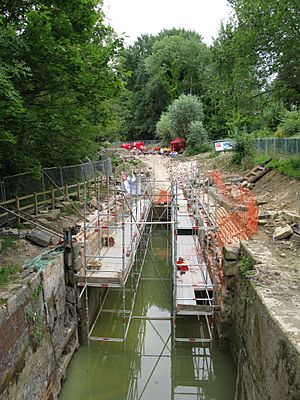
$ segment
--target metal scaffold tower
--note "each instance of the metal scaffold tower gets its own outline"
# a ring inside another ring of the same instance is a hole
[[[213,316],[215,309],[215,276],[217,257],[217,245],[216,241],[217,225],[217,195],[214,202],[210,196],[210,180],[200,176],[199,171],[193,169],[185,175],[184,181],[173,183],[172,220],[176,221],[172,234],[173,294],[173,316],[174,338],[175,342],[189,342],[212,343],[212,336]],[[182,326],[188,322],[190,328],[188,337],[181,334]]]
[[[78,277],[78,284],[83,286],[79,298],[85,296],[88,339],[98,341],[125,342],[133,314],[133,310],[138,286],[145,259],[146,249],[150,235],[152,215],[151,204],[152,180],[146,180],[144,171],[140,171],[135,178],[135,185],[131,184],[129,192],[125,188],[123,183],[114,178],[107,178],[105,186],[98,179],[95,185],[94,212],[88,214],[88,206],[89,200],[85,185],[84,190],[84,217],[83,232],[84,254],[83,271]],[[99,334],[95,330],[98,321],[104,314],[120,316],[122,330],[118,329],[118,333],[115,337],[104,334]],[[94,321],[90,321],[89,287],[98,288],[101,292],[97,315]],[[143,257],[137,257],[138,247]]]

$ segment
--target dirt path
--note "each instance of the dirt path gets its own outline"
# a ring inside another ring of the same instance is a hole
[[[170,184],[170,178],[168,170],[171,163],[174,161],[166,157],[157,154],[155,155],[145,155],[143,159],[143,161],[153,172],[156,181],[155,186],[156,191],[158,191],[162,189],[166,190],[169,188]]]

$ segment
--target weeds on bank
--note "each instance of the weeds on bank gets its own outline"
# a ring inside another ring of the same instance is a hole
[[[16,265],[7,265],[9,266],[4,266],[0,267],[0,286],[14,281],[17,273],[20,272],[20,267]]]
[[[268,168],[272,168],[277,170],[283,174],[287,176],[295,178],[300,180],[300,157],[294,157],[284,158],[277,155],[272,154],[268,154],[254,153],[252,157],[252,161],[253,165],[259,164],[265,161],[269,157],[273,158],[267,165]]]
[[[251,257],[247,255],[244,255],[241,260],[240,265],[240,274],[243,280],[247,279],[250,275],[251,277],[251,272],[253,269],[253,261]]]
[[[13,229],[27,229],[26,225],[25,225],[21,223],[14,223],[12,226]]]
[[[2,247],[0,252],[4,251],[10,248],[14,247],[15,243],[17,239],[13,237],[9,236],[5,237],[3,237],[2,242]]]
[[[78,211],[82,211],[83,207],[83,204],[79,201],[75,201],[71,203],[73,204],[71,206],[71,204],[66,206],[60,213],[59,216],[67,216],[75,214],[76,211],[74,210],[77,209]],[[87,200],[89,200],[88,198]]]
[[[243,290],[241,296],[242,301],[243,301],[246,306],[249,305],[253,304],[254,299],[252,295],[249,294],[251,293],[249,284],[248,279],[252,274],[253,272],[253,261],[251,257],[247,255],[244,255],[241,260],[239,270],[240,268],[240,274],[243,285]]]

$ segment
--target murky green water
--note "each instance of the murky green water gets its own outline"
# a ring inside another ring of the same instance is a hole
[[[131,323],[125,349],[123,344],[108,342],[90,342],[90,346],[82,345],[71,362],[68,372],[68,378],[64,384],[59,400],[182,400],[234,400],[235,373],[229,354],[219,352],[216,345],[211,348],[191,343],[173,343],[172,338],[171,320],[152,320],[134,319]],[[151,245],[151,256],[147,257],[138,292],[136,304],[134,311],[134,316],[170,317],[171,305],[171,281],[167,279],[163,281],[157,280],[158,274],[165,279],[171,276],[170,256],[167,244],[167,235],[163,230],[157,229],[152,236]],[[116,336],[120,335],[122,331],[120,319],[110,314],[103,314],[93,333],[95,335],[101,335]],[[120,299],[116,292],[112,293],[110,298],[111,308]],[[190,328],[186,325],[187,334]]]

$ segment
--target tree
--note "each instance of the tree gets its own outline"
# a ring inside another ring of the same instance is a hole
[[[204,72],[210,57],[209,52],[205,44],[203,44],[199,35],[195,34],[188,37],[179,33],[178,34],[163,37],[154,43],[151,54],[145,60],[146,70],[150,76],[157,76],[167,93],[170,100],[174,100],[182,93],[187,93],[192,92],[198,94],[201,92],[201,79],[200,72]]]
[[[192,121],[189,125],[187,139],[187,144],[190,151],[190,154],[196,154],[200,152],[204,152],[208,150],[211,146],[209,145],[207,132],[204,127],[202,121]]]
[[[160,117],[161,113],[166,111],[169,104],[182,93],[191,93],[203,96],[208,80],[207,70],[210,62],[210,51],[197,33],[180,29],[162,30],[157,36],[142,35],[131,47],[125,51],[126,67],[132,71],[128,81],[127,89],[132,93],[128,106],[127,132],[130,138],[153,138],[156,128],[156,124]]]
[[[234,0],[232,2],[236,13],[237,25],[239,34],[249,50],[259,58],[259,63],[256,70],[258,75],[262,75],[274,81],[272,87],[274,95],[277,99],[283,99],[288,108],[293,104],[299,104],[300,96],[300,50],[299,33],[300,35],[299,21],[300,5],[298,1],[292,0]]]
[[[174,100],[174,101],[168,108],[168,115],[170,122],[170,126],[172,133],[172,137],[180,136],[186,139],[188,136],[189,129],[191,122],[198,121],[203,121],[204,115],[201,101],[198,97],[190,95],[181,95],[178,99]]]
[[[159,120],[156,125],[156,137],[157,137],[162,140],[162,141],[164,145],[168,145],[170,141],[172,138],[172,134],[170,125],[170,121],[169,117],[167,113],[162,113],[162,114]]]
[[[102,137],[100,133],[112,119],[112,111],[116,113],[118,100],[123,92],[123,81],[124,75],[120,55],[122,48],[122,41],[118,39],[112,30],[104,25],[102,12],[95,0],[74,0],[67,2],[56,0],[40,0],[32,2],[28,0],[17,0],[13,2],[1,2],[2,20],[0,43],[1,55],[8,55],[1,62],[4,67],[3,78],[13,97],[1,95],[0,100],[0,110],[8,110],[9,116],[0,115],[0,128],[2,132],[10,132],[14,138],[10,146],[10,158],[0,153],[3,174],[23,171],[34,165],[50,166],[78,162],[80,158],[92,155],[98,147],[97,140]],[[14,107],[8,107],[14,99]],[[8,41],[11,36],[14,40]]]

